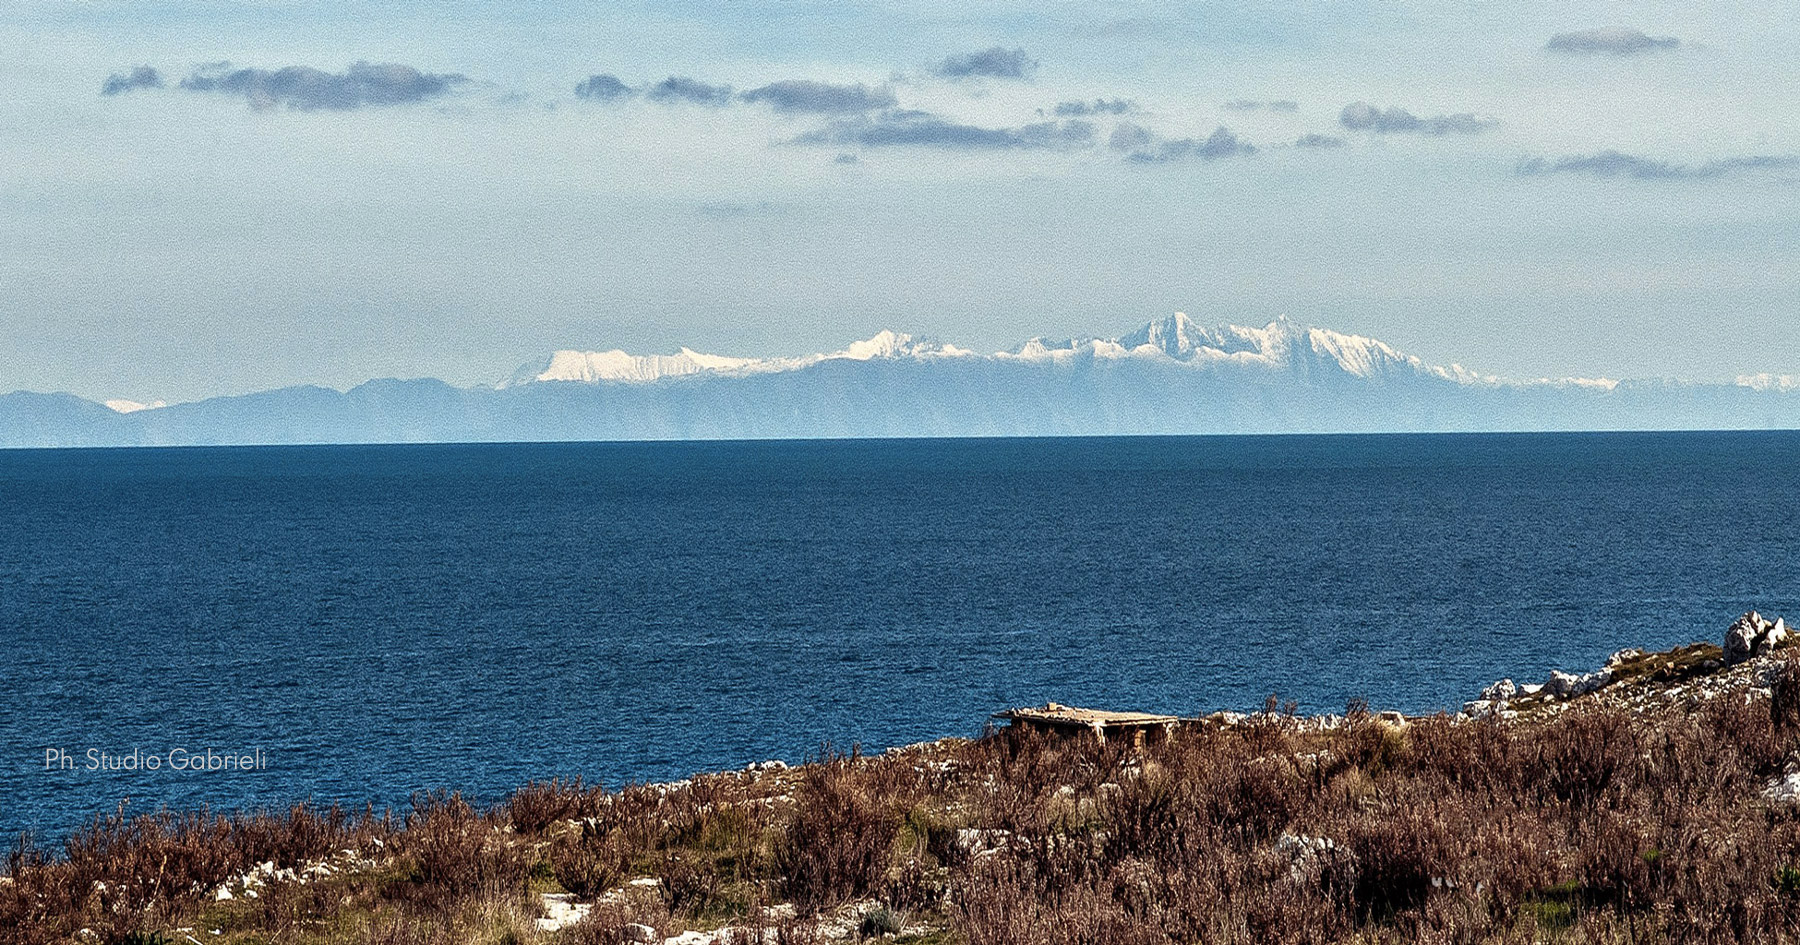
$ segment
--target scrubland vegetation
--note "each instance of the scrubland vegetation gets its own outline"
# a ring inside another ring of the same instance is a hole
[[[7,859],[0,894],[0,938],[13,943],[379,943],[383,945],[597,945],[721,928],[720,941],[803,943],[839,938],[988,945],[1160,945],[1166,943],[1780,942],[1800,939],[1800,809],[1772,789],[1800,757],[1800,664],[1778,660],[1767,688],[1637,705],[1587,696],[1555,712],[1465,722],[1442,716],[1396,724],[1361,711],[1326,730],[1272,711],[1232,724],[1195,724],[1143,752],[1078,740],[1000,736],[927,745],[870,757],[829,753],[804,767],[707,775],[682,784],[607,791],[561,782],[528,785],[496,808],[479,811],[456,796],[420,796],[404,814],[296,808],[284,814],[110,816],[95,821],[52,852],[22,841]],[[584,919],[554,930],[539,925],[546,891],[594,905]]]

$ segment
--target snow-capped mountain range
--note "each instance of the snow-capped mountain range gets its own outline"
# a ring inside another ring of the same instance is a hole
[[[570,381],[589,383],[612,382],[649,382],[694,374],[739,375],[800,370],[827,360],[867,361],[879,358],[925,358],[971,356],[972,352],[952,346],[914,339],[911,335],[884,329],[869,339],[855,342],[838,352],[774,358],[746,358],[704,354],[683,346],[675,355],[633,355],[618,349],[601,351],[556,350],[546,361],[520,368],[503,387],[535,382]]]
[[[634,355],[623,351],[559,350],[494,385],[460,388],[435,380],[372,380],[346,392],[303,386],[173,405],[22,392],[0,396],[0,446],[808,437],[1658,429],[1800,427],[1800,387],[1791,376],[1748,375],[1733,385],[1575,378],[1511,380],[1424,362],[1377,340],[1279,319],[1263,327],[1205,326],[1178,312],[1118,337],[1053,341],[1035,338],[1012,350],[987,354],[887,330],[834,352],[770,358],[731,357],[681,349],[675,354]]]
[[[969,358],[1034,363],[1067,363],[1084,359],[1137,359],[1173,361],[1197,367],[1228,364],[1278,370],[1285,368],[1304,372],[1327,368],[1367,379],[1395,372],[1422,373],[1458,381],[1483,380],[1456,367],[1448,369],[1430,366],[1375,339],[1304,326],[1283,318],[1261,328],[1234,325],[1206,328],[1179,311],[1120,337],[1056,341],[1034,338],[1014,350],[983,356],[964,348],[887,330],[835,352],[760,359],[704,354],[685,347],[673,355],[633,355],[621,350],[595,351],[559,350],[542,362],[522,367],[504,386],[553,381],[600,382],[648,382],[703,373],[728,376],[803,370],[825,361],[842,360]]]

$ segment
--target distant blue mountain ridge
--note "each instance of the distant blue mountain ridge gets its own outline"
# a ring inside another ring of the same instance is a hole
[[[1795,428],[1800,425],[1800,396],[1793,378],[1758,375],[1727,384],[1591,379],[1508,380],[1429,364],[1373,339],[1278,320],[1264,327],[1205,327],[1177,312],[1119,338],[1058,341],[1033,339],[1013,351],[985,355],[887,330],[836,352],[760,360],[703,354],[685,348],[673,355],[632,355],[622,351],[558,351],[494,386],[460,388],[438,380],[374,379],[344,392],[307,385],[164,406],[26,392],[0,395],[0,447],[38,447],[770,438]]]

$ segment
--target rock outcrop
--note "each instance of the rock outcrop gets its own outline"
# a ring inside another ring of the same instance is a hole
[[[1771,622],[1752,609],[1738,618],[1727,628],[1723,645],[1725,665],[1732,665],[1767,653],[1786,642],[1789,632],[1783,619],[1779,618]]]
[[[1543,686],[1542,693],[1555,698],[1571,698],[1596,691],[1612,681],[1612,673],[1610,669],[1603,668],[1593,672],[1577,675],[1560,671],[1552,671],[1549,679]]]

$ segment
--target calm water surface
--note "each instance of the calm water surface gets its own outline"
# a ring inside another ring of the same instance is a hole
[[[1793,540],[1800,535],[1800,433],[1708,433],[789,442],[0,451],[0,830],[57,834],[130,796],[133,808],[276,805],[307,798],[398,803],[418,788],[455,787],[489,802],[529,779],[580,775],[612,785],[778,758],[797,761],[826,742],[874,748],[978,730],[993,710],[1046,700],[1185,713],[1256,707],[1273,691],[1322,712],[1356,697],[1410,711],[1454,708],[1492,678],[1594,666],[1614,649],[1712,639],[1743,609],[1799,615]],[[156,753],[260,748],[270,767],[245,773],[86,772],[87,751]],[[77,769],[44,771],[46,749],[67,750]]]

